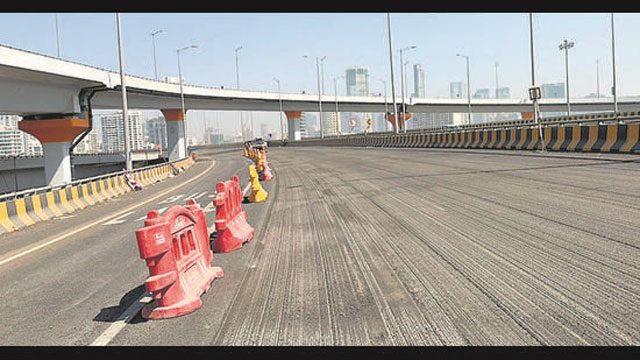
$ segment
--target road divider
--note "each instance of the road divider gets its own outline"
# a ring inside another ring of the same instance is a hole
[[[601,152],[606,153],[640,153],[640,124],[636,122],[630,122],[625,124],[619,123],[588,125],[575,123],[561,124],[550,124],[543,126],[543,141],[541,141],[538,127],[530,124],[496,126],[492,128],[477,128],[444,130],[422,129],[422,133],[402,134],[367,134],[345,135],[320,139],[306,139],[288,142],[292,146],[309,146],[318,145],[341,146],[396,147],[492,149],[511,150],[540,150],[544,144],[547,151]],[[586,117],[585,121],[596,119]]]
[[[132,186],[130,186],[126,178],[126,171],[87,179],[77,180],[63,187],[32,189],[5,196],[0,201],[0,234],[11,232],[30,226],[38,222],[45,221],[73,213],[77,211],[123,195],[132,191]],[[128,174],[138,184],[150,185],[176,175],[195,163],[193,156],[178,161],[156,165],[134,170]]]
[[[215,230],[214,239],[212,245],[213,251],[217,253],[226,253],[240,248],[246,243],[252,240],[254,235],[254,228],[248,223],[247,214],[242,208],[243,194],[239,177],[234,175],[230,180],[225,182],[219,181],[216,186],[217,195],[213,202],[215,206]]]
[[[146,261],[150,276],[145,282],[146,289],[151,292],[154,300],[144,306],[141,315],[147,319],[163,319],[185,315],[197,310],[203,305],[200,296],[209,289],[214,279],[223,277],[224,273],[221,267],[212,266],[213,256],[209,243],[209,234],[204,213],[194,199],[188,199],[186,206],[174,205],[161,215],[156,209],[149,212],[145,221],[145,227],[136,231],[136,236],[140,257]]]
[[[259,203],[264,201],[268,198],[268,193],[263,188],[259,180],[258,174],[256,170],[256,166],[252,164],[249,167],[249,171],[251,187],[251,193],[248,197],[249,202],[255,203]]]

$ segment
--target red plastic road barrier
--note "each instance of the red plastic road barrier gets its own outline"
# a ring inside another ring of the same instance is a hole
[[[156,209],[149,212],[145,221],[145,227],[136,231],[136,237],[141,258],[145,259],[149,270],[150,276],[145,282],[146,289],[151,292],[154,300],[143,307],[142,316],[148,319],[170,318],[185,315],[198,309],[202,306],[201,295],[208,290],[213,280],[224,276],[222,268],[211,266],[213,255],[209,247],[209,235],[204,212],[193,199],[189,199],[186,206],[176,205],[170,208],[161,216]]]
[[[262,154],[263,162],[263,166],[264,170],[263,171],[260,175],[260,180],[263,181],[271,181],[273,178],[270,167],[268,162],[267,155],[266,151],[263,151]]]
[[[216,213],[215,228],[217,233],[213,245],[213,251],[220,253],[229,252],[238,249],[253,238],[254,234],[254,230],[247,220],[247,214],[242,208],[243,192],[240,183],[239,177],[234,175],[230,180],[225,182],[219,181],[216,186],[217,195],[213,202],[216,208]]]

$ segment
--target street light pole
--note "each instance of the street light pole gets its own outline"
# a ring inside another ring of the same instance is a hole
[[[596,93],[598,98],[600,98],[600,90],[599,73],[599,59],[597,59],[596,62]]]
[[[408,61],[407,61],[403,63],[403,112],[403,120],[404,120],[406,112],[406,104],[404,100],[404,96],[405,92],[408,96],[407,86],[407,82],[408,84],[406,77],[407,76],[406,65],[410,62]],[[406,133],[407,129],[406,122],[404,122],[403,125],[403,132]]]
[[[159,30],[155,31],[150,34],[152,38],[153,52],[154,72],[155,80],[158,80],[157,66],[156,57],[156,49],[155,36],[163,32],[163,30]]]
[[[181,52],[190,48],[197,48],[197,45],[190,45],[176,50],[177,54],[178,64],[179,77],[179,81],[181,100],[181,107],[183,118],[184,125],[185,149],[185,156],[188,156],[188,123],[186,115],[183,86],[183,80],[181,70],[181,61],[180,54]]]
[[[335,109],[337,128],[337,135],[341,135],[341,129],[339,115],[338,103],[337,84],[337,80],[345,77],[343,76],[338,76],[340,77],[335,77],[333,78],[334,82],[335,104]]]
[[[326,56],[321,57],[323,58],[316,57],[317,76],[318,94],[319,114],[320,136],[322,140],[324,138],[322,110],[322,97],[321,99],[322,93],[321,89],[320,70],[320,62],[324,61],[326,58]]]
[[[385,113],[385,117],[388,112],[388,107],[387,88],[387,84],[385,79],[377,79],[383,83],[384,91],[384,99]],[[385,126],[383,130],[384,130],[388,129],[387,125],[388,123],[385,118]]]
[[[243,47],[241,46],[234,49],[235,57],[236,80],[236,90],[239,90],[239,58],[238,53]],[[245,131],[245,127],[242,110],[239,113],[240,117],[240,121],[241,131],[243,139],[243,141],[246,141],[247,139]]]
[[[60,43],[59,32],[58,19],[58,15],[56,12],[55,17],[55,27],[56,37],[57,53],[57,57],[60,58]]]
[[[612,58],[613,80],[612,89],[614,104],[614,113],[617,118],[618,109],[617,96],[616,76],[615,53],[615,44],[614,21],[614,15],[615,14],[611,13],[611,26],[612,48]]]
[[[402,108],[402,121],[403,119],[402,126],[405,134],[406,132],[406,124],[404,121],[406,111],[405,96],[405,85],[406,81],[405,74],[405,65],[403,58],[403,52],[416,48],[416,46],[409,46],[404,48],[400,49],[400,54],[401,76],[401,86]]]
[[[471,105],[470,84],[470,77],[469,60],[469,56],[461,54],[457,54],[455,55],[461,57],[465,58],[466,62],[467,85],[468,110],[468,123],[470,126],[471,122],[471,112],[472,114]]]
[[[496,87],[495,96],[497,100],[499,97],[499,90],[498,71],[499,62],[495,62],[495,79]]]
[[[279,113],[281,132],[281,140],[284,140],[285,138],[284,128],[283,115],[282,96],[280,83],[279,79],[278,79],[274,77],[274,81],[277,83],[279,96]]]
[[[116,13],[117,33],[118,45],[119,61],[120,79],[121,83],[122,105],[124,135],[125,168],[128,171],[132,170],[132,162],[130,150],[130,144],[129,140],[130,136],[130,130],[128,124],[128,110],[126,86],[124,71],[124,54],[121,30],[121,22],[120,13]]]
[[[394,68],[393,67],[393,50],[392,45],[391,30],[390,15],[388,12],[387,15],[388,35],[389,47],[390,69],[392,96],[393,107],[394,121],[394,131],[397,135],[399,133],[398,124],[397,104],[395,94]],[[385,116],[386,119],[386,113]]]
[[[559,50],[564,50],[565,56],[565,63],[566,85],[566,89],[567,111],[567,116],[570,116],[570,106],[569,83],[569,78],[568,55],[568,50],[574,46],[574,42],[570,42],[565,39],[559,46]]]
[[[534,41],[533,32],[532,13],[529,13],[530,47],[531,73],[531,80],[530,97],[532,101],[533,109],[532,116],[533,114],[533,120],[537,122],[540,140],[541,140],[541,152],[546,152],[546,145],[544,140],[544,136],[539,116],[539,110],[538,101],[541,97],[539,89],[535,87],[535,77],[534,54]]]

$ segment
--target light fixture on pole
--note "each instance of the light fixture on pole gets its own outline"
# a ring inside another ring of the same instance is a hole
[[[567,116],[570,116],[570,105],[569,82],[569,77],[568,54],[568,50],[574,47],[574,42],[569,42],[569,41],[565,39],[559,46],[559,50],[564,50],[565,58],[565,63],[566,85],[566,89],[567,111]]]
[[[155,80],[158,80],[157,64],[156,57],[156,49],[155,36],[164,32],[163,31],[162,29],[153,32],[150,34],[152,38],[153,52],[154,73],[154,75]]]
[[[60,58],[60,45],[59,30],[58,19],[58,15],[56,12],[55,17],[55,29],[56,37],[57,53],[57,57]]]
[[[280,80],[275,77],[272,79],[277,83],[279,98],[279,113],[281,132],[281,140],[285,139],[284,125],[283,118],[283,114],[282,97]]]
[[[387,83],[385,79],[377,79],[383,83],[384,91],[384,98],[385,112],[385,116],[387,112],[388,114],[387,96]],[[385,125],[387,123],[386,119],[385,121]]]
[[[239,90],[239,58],[238,54],[239,52],[243,47],[241,46],[234,49],[235,59],[236,81],[236,90]],[[244,141],[248,140],[246,135],[248,135],[245,131],[246,125],[245,127],[243,116],[243,112],[241,111],[239,112],[240,118],[240,122],[241,130],[243,141]]]
[[[181,108],[184,125],[185,151],[185,156],[188,156],[188,123],[186,115],[183,86],[183,79],[181,71],[181,62],[180,55],[182,51],[192,48],[197,48],[197,45],[193,45],[183,47],[183,48],[176,49],[178,62],[179,80],[180,91],[181,101]]]
[[[122,38],[120,13],[116,13],[117,33],[118,44],[119,64],[121,86],[122,102],[123,123],[125,162],[125,167],[129,172],[132,168],[132,163],[129,140],[130,136],[130,131],[129,126],[126,85],[124,71],[124,52]]]
[[[615,52],[615,48],[614,15],[615,14],[611,13],[611,34],[612,42],[611,40],[612,46],[612,67],[613,75],[612,92],[614,104],[614,113],[617,118],[618,109],[617,96],[616,75]]]
[[[323,121],[322,102],[322,97],[321,99],[322,93],[321,85],[320,68],[320,63],[326,59],[326,56],[321,57],[323,58],[316,57],[317,76],[318,90],[319,117],[320,135],[321,139],[325,138],[324,137]]]
[[[470,79],[469,60],[469,56],[461,54],[456,54],[456,56],[465,58],[466,62],[467,85],[467,89],[468,107],[468,123],[470,126],[471,122],[471,112],[472,114],[471,107],[470,84]]]
[[[403,121],[404,121],[406,111],[405,96],[405,70],[404,72],[405,64],[403,58],[403,53],[409,50],[414,49],[417,47],[415,46],[409,46],[399,50],[400,54],[401,76],[401,86],[402,108],[402,114],[401,116]],[[406,133],[406,125],[404,122],[401,122],[405,133]]]
[[[337,80],[340,79],[344,78],[344,74],[340,76],[336,77],[333,78],[334,85],[335,103],[335,115],[337,126],[337,135],[341,135],[341,127],[339,114],[338,101],[337,84]]]
[[[392,95],[393,108],[394,122],[394,131],[396,134],[399,133],[398,125],[397,102],[396,104],[395,89],[394,73],[393,62],[393,49],[392,45],[391,28],[390,15],[388,12],[387,15],[388,39],[389,45],[390,71],[390,76]]]
[[[541,151],[545,153],[546,147],[540,119],[539,105],[538,101],[542,96],[540,88],[535,86],[535,73],[534,50],[534,43],[533,28],[532,13],[529,13],[529,22],[530,44],[531,75],[531,87],[529,90],[529,96],[533,106],[533,119],[538,125],[539,136],[541,143]]]

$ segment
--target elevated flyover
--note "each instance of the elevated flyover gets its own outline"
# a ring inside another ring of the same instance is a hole
[[[1,345],[88,345],[97,342],[109,345],[601,345],[640,345],[640,262],[638,182],[629,180],[640,174],[640,162],[636,155],[551,153],[546,155],[523,151],[497,152],[462,149],[413,149],[305,147],[271,147],[269,157],[275,179],[263,185],[270,195],[264,203],[243,205],[256,232],[254,240],[233,253],[214,254],[214,265],[223,267],[225,273],[202,298],[203,307],[190,315],[163,321],[144,321],[137,312],[126,312],[145,297],[143,283],[149,274],[136,246],[134,231],[140,228],[147,211],[182,203],[191,196],[204,208],[209,225],[215,217],[210,205],[216,180],[239,174],[243,188],[247,183],[247,160],[231,149],[210,150],[183,174],[142,192],[128,194],[65,219],[0,236],[0,249]],[[32,248],[54,240],[52,244],[27,253]]]

